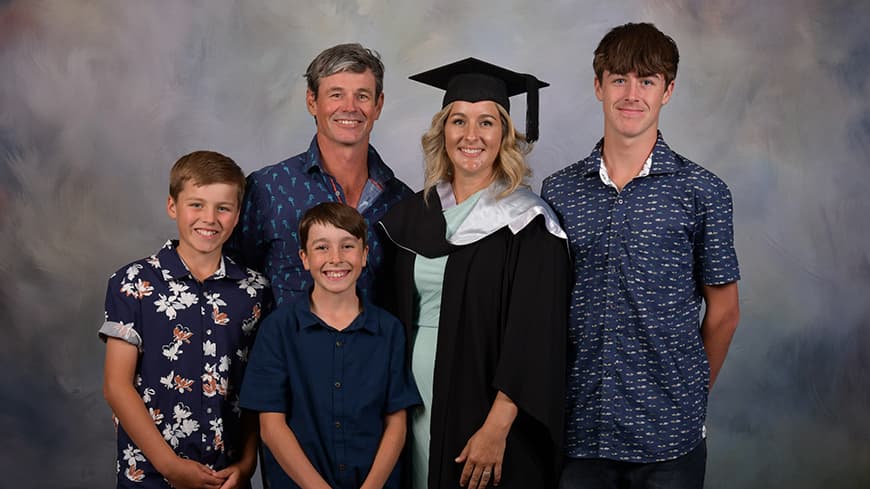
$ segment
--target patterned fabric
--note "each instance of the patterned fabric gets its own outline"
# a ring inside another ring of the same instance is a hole
[[[634,178],[619,192],[599,178],[602,139],[589,157],[551,175],[543,182],[542,195],[558,214],[569,237],[575,276],[570,312],[568,374],[566,410],[566,454],[571,457],[592,457],[637,462],[665,461],[686,454],[701,441],[708,394],[709,368],[700,333],[701,285],[725,284],[740,279],[733,243],[731,195],[726,185],[710,172],[670,150],[659,133],[652,155],[650,174]]]
[[[262,309],[267,299],[268,283],[262,274],[241,268],[228,258],[223,258],[219,270],[211,277],[201,283],[192,276],[176,251],[177,242],[169,241],[157,254],[130,264],[117,272],[109,279],[105,307],[105,321],[99,331],[101,338],[115,337],[137,346],[140,354],[134,383],[158,429],[176,453],[219,470],[235,462],[241,434],[238,398],[242,377]],[[142,487],[165,488],[170,486],[147,460],[121,426],[117,426],[118,456],[117,487]]]
[[[242,391],[241,406],[255,411],[286,413],[288,423],[309,461],[332,488],[359,488],[370,470],[383,435],[385,415],[419,404],[421,400],[406,361],[404,328],[397,318],[369,303],[365,303],[362,313],[342,331],[334,329],[312,313],[308,293],[302,295],[274,311],[264,320],[254,348]],[[264,462],[264,470],[272,488],[297,488],[268,450]],[[398,489],[400,464],[397,464],[384,487]]]
[[[305,211],[319,203],[329,201],[345,201],[343,191],[336,180],[324,171],[315,135],[306,152],[274,165],[263,168],[249,175],[240,221],[226,247],[228,255],[239,258],[242,263],[265,274],[271,282],[277,305],[305,291],[313,283],[310,274],[304,270],[299,255],[298,222]],[[393,175],[373,147],[369,145],[368,160],[369,180],[357,207],[369,225],[368,240],[369,251],[367,265],[357,283],[366,298],[373,299],[374,280],[383,261],[383,250],[380,244],[380,237],[374,227],[392,205],[413,192]]]

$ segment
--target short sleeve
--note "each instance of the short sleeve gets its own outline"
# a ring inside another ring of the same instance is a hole
[[[694,243],[694,257],[700,280],[704,285],[721,285],[739,280],[740,276],[734,243],[732,198],[728,187],[715,176],[709,187],[700,189],[696,194],[696,221]]]
[[[240,404],[243,408],[260,412],[287,412],[289,405],[289,377],[287,369],[287,347],[280,331],[288,326],[286,324],[288,316],[279,311],[266,317],[261,324],[249,358],[240,394]]]
[[[150,283],[136,276],[142,265],[132,264],[125,270],[119,271],[110,277],[107,288],[104,314],[105,320],[98,332],[100,338],[104,341],[109,337],[117,338],[136,346],[140,352],[144,349],[141,333],[141,301],[151,289]]]
[[[390,363],[389,382],[385,407],[385,413],[393,413],[402,409],[422,404],[422,400],[412,376],[410,366],[407,361],[405,350],[406,346],[404,328],[398,319],[386,312],[381,312],[384,329],[390,332]]]

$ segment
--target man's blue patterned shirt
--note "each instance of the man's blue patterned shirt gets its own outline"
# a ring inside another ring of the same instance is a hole
[[[650,174],[634,178],[620,191],[603,183],[599,173],[603,140],[598,143],[590,156],[551,175],[543,183],[542,196],[559,215],[570,242],[575,274],[570,313],[566,411],[566,455],[577,458],[599,458],[645,463],[673,459],[687,453],[701,441],[707,403],[709,368],[700,333],[702,285],[726,284],[740,279],[733,242],[732,201],[728,187],[715,175],[669,149],[660,133],[651,155]]]
[[[279,163],[257,170],[249,175],[239,223],[225,247],[227,254],[236,258],[247,266],[265,274],[271,283],[276,306],[307,290],[312,282],[310,273],[304,269],[299,254],[298,223],[305,211],[319,203],[329,201],[345,201],[344,193],[337,181],[324,170],[315,135],[307,151]],[[368,154],[369,178],[357,208],[368,223],[368,242],[369,250],[367,266],[360,277],[357,286],[366,298],[376,303],[381,302],[375,296],[377,270],[383,265],[384,255],[376,224],[386,213],[389,208],[403,198],[412,194],[411,190],[386,166],[374,148],[369,145]]]

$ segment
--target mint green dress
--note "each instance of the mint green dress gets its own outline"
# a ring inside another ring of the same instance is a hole
[[[432,403],[434,366],[440,313],[443,279],[448,256],[429,258],[417,255],[414,264],[414,280],[419,306],[418,326],[412,353],[412,371],[423,401],[423,405],[413,409],[411,413],[412,426],[411,441],[414,489],[427,489],[430,434],[430,411]],[[479,191],[460,204],[442,211],[446,222],[447,238],[449,238],[470,213],[484,191]]]

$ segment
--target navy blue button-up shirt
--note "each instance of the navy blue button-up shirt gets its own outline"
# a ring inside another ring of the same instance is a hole
[[[105,321],[99,331],[101,338],[115,337],[139,347],[140,359],[136,367],[135,385],[157,428],[176,453],[219,470],[238,461],[241,432],[238,398],[243,374],[261,312],[269,296],[268,283],[263,275],[240,267],[227,258],[223,258],[219,270],[201,283],[193,277],[176,251],[177,242],[170,241],[156,254],[128,265],[113,274],[108,283],[105,306]],[[117,487],[169,488],[168,484],[147,460],[121,425],[117,427],[118,465]]]
[[[405,358],[405,338],[403,326],[395,317],[370,303],[365,303],[363,311],[348,327],[340,331],[327,325],[311,312],[308,294],[303,295],[281,306],[264,319],[252,352],[241,395],[241,407],[261,412],[282,412],[307,457],[324,479],[334,488],[359,488],[370,470],[384,430],[384,415],[422,403]],[[273,488],[298,488],[284,472],[271,453],[266,452],[265,471]],[[385,487],[398,488],[400,467],[396,466]]]
[[[304,270],[299,255],[298,223],[305,211],[319,203],[329,201],[345,201],[343,191],[337,181],[324,170],[315,135],[307,151],[279,163],[257,170],[249,175],[239,223],[225,248],[228,254],[247,266],[264,273],[271,282],[277,306],[304,291],[313,283],[310,274]],[[411,190],[394,176],[373,147],[369,145],[368,156],[369,179],[357,208],[368,223],[368,242],[369,250],[367,265],[357,282],[365,298],[376,300],[373,293],[376,288],[375,279],[383,260],[380,231],[374,226],[386,213],[389,208],[403,198],[412,194]]]
[[[701,285],[725,284],[740,279],[733,241],[731,195],[726,185],[715,175],[669,149],[660,134],[651,155],[651,172],[630,181],[621,191],[603,183],[599,175],[602,139],[589,157],[551,175],[543,182],[542,195],[558,214],[569,237],[575,276],[570,314],[566,414],[566,452],[568,456],[602,458],[635,462],[652,462],[672,459],[689,452],[701,441],[707,403],[709,368],[700,333]]]

